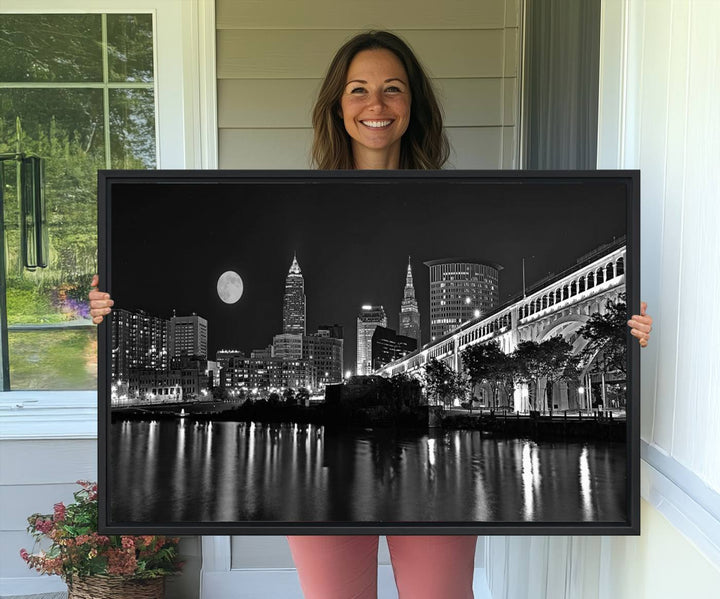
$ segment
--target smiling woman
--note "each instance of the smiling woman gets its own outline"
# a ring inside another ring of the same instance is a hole
[[[356,168],[388,169],[390,165],[399,163],[401,140],[408,127],[410,116],[411,96],[407,74],[401,62],[392,52],[382,49],[359,52],[352,61],[347,74],[347,82],[341,100],[341,114],[347,134],[352,138],[351,145]]]
[[[333,59],[324,78],[313,112],[312,121],[314,132],[312,155],[314,165],[321,169],[385,169],[389,168],[412,169],[441,169],[449,157],[449,146],[442,124],[442,115],[431,81],[410,48],[397,36],[385,31],[372,31],[355,36],[340,48]]]

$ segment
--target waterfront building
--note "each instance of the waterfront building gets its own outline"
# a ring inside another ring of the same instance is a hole
[[[415,339],[417,348],[422,347],[421,338],[421,326],[418,305],[415,294],[410,258],[409,256],[403,298],[401,302],[401,309],[399,315],[399,324],[398,333],[403,336],[410,337]]]
[[[425,262],[430,272],[430,307],[431,341],[436,340],[465,322],[489,313],[498,306],[500,297],[498,279],[499,271],[503,268],[499,264],[479,261],[468,258],[449,258]]]
[[[150,370],[161,369],[167,369],[169,365],[169,323],[167,319],[149,315],[142,311],[133,312],[119,308],[113,310],[111,321],[112,349],[112,377],[114,384],[123,381],[123,385],[127,385],[130,369],[146,369]],[[122,394],[128,390],[124,386]]]
[[[331,383],[340,383],[343,379],[343,340],[328,336],[326,330],[319,330],[317,334],[302,337],[302,359],[310,365],[311,387],[317,389]]]
[[[311,377],[309,364],[303,360],[285,360],[277,357],[264,359],[250,358],[232,358],[227,369],[224,373],[223,380],[226,388],[256,395],[260,397],[265,396],[272,392],[280,392],[287,388],[297,389],[303,387],[310,387]]]
[[[295,334],[306,335],[306,299],[304,289],[304,279],[299,266],[295,255],[286,279],[283,306],[283,333]]]
[[[388,364],[409,354],[417,349],[417,340],[414,338],[398,334],[392,329],[380,326],[377,326],[374,331],[371,342],[371,362],[373,370],[379,369]]]
[[[174,314],[170,321],[170,336],[171,356],[174,357],[185,355],[207,356],[208,325],[206,319],[194,313],[190,316],[179,317]]]
[[[356,374],[361,375],[370,374],[372,371],[372,337],[377,326],[387,327],[387,318],[383,306],[363,305],[360,313],[357,318],[357,367]]]

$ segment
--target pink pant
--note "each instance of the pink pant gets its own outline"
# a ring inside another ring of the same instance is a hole
[[[377,595],[377,568],[378,536],[289,536],[288,540],[304,594],[306,599],[375,599]],[[473,599],[472,587],[476,536],[388,536],[387,538],[399,599]]]

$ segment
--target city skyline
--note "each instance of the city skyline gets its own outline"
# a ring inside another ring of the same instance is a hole
[[[113,243],[112,292],[117,306],[168,318],[174,309],[181,315],[196,313],[208,320],[208,353],[211,360],[220,349],[249,351],[265,347],[283,330],[283,300],[288,269],[295,256],[301,264],[307,300],[306,331],[316,331],[319,325],[337,323],[345,327],[345,366],[356,364],[355,320],[362,304],[384,305],[388,316],[388,327],[399,331],[398,317],[406,284],[408,254],[412,256],[412,269],[424,343],[429,341],[429,272],[421,263],[464,254],[504,265],[500,277],[500,303],[522,291],[522,258],[526,258],[527,284],[572,265],[579,256],[625,233],[625,191],[617,185],[527,185],[514,187],[513,199],[502,184],[482,184],[483,200],[477,198],[477,185],[464,190],[437,184],[419,185],[403,196],[391,190],[380,194],[377,185],[355,185],[325,182],[322,187],[277,184],[243,188],[248,197],[237,199],[237,186],[212,185],[212,210],[203,210],[197,188],[165,185],[162,190],[148,185],[114,197],[113,228],[119,232],[132,230],[132,235],[117,235]],[[246,287],[242,298],[234,305],[222,305],[215,291],[218,276],[227,270],[238,271]],[[586,234],[567,239],[564,230],[582,228]],[[556,220],[537,225],[543,213],[551,213]],[[194,247],[182,241],[192,237],[205,240]],[[340,197],[358,211],[341,209]],[[576,197],[583,197],[578,210],[574,209]]]

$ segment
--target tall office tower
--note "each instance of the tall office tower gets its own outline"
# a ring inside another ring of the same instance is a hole
[[[304,291],[304,279],[295,255],[285,283],[285,288],[283,308],[283,333],[306,335],[306,299]]]
[[[383,306],[363,305],[360,313],[357,318],[357,375],[363,375],[372,373],[372,336],[377,326],[387,327],[387,319]]]
[[[414,338],[417,342],[416,348],[421,348],[421,331],[420,316],[414,288],[410,258],[409,256],[404,292],[404,296],[401,302],[401,310],[399,314],[399,335]]]
[[[499,264],[487,262],[482,263],[468,258],[450,258],[425,262],[430,270],[430,298],[431,340],[438,339],[464,322],[488,313],[499,305],[498,273],[503,267]]]
[[[142,311],[132,312],[119,308],[113,310],[111,319],[112,333],[112,381],[128,381],[130,370],[167,370],[169,366],[169,322],[165,319],[149,315]]]
[[[194,313],[190,316],[178,317],[174,314],[170,321],[170,335],[171,357],[177,357],[185,355],[190,356],[198,356],[207,357],[207,345],[208,333],[207,320]]]

